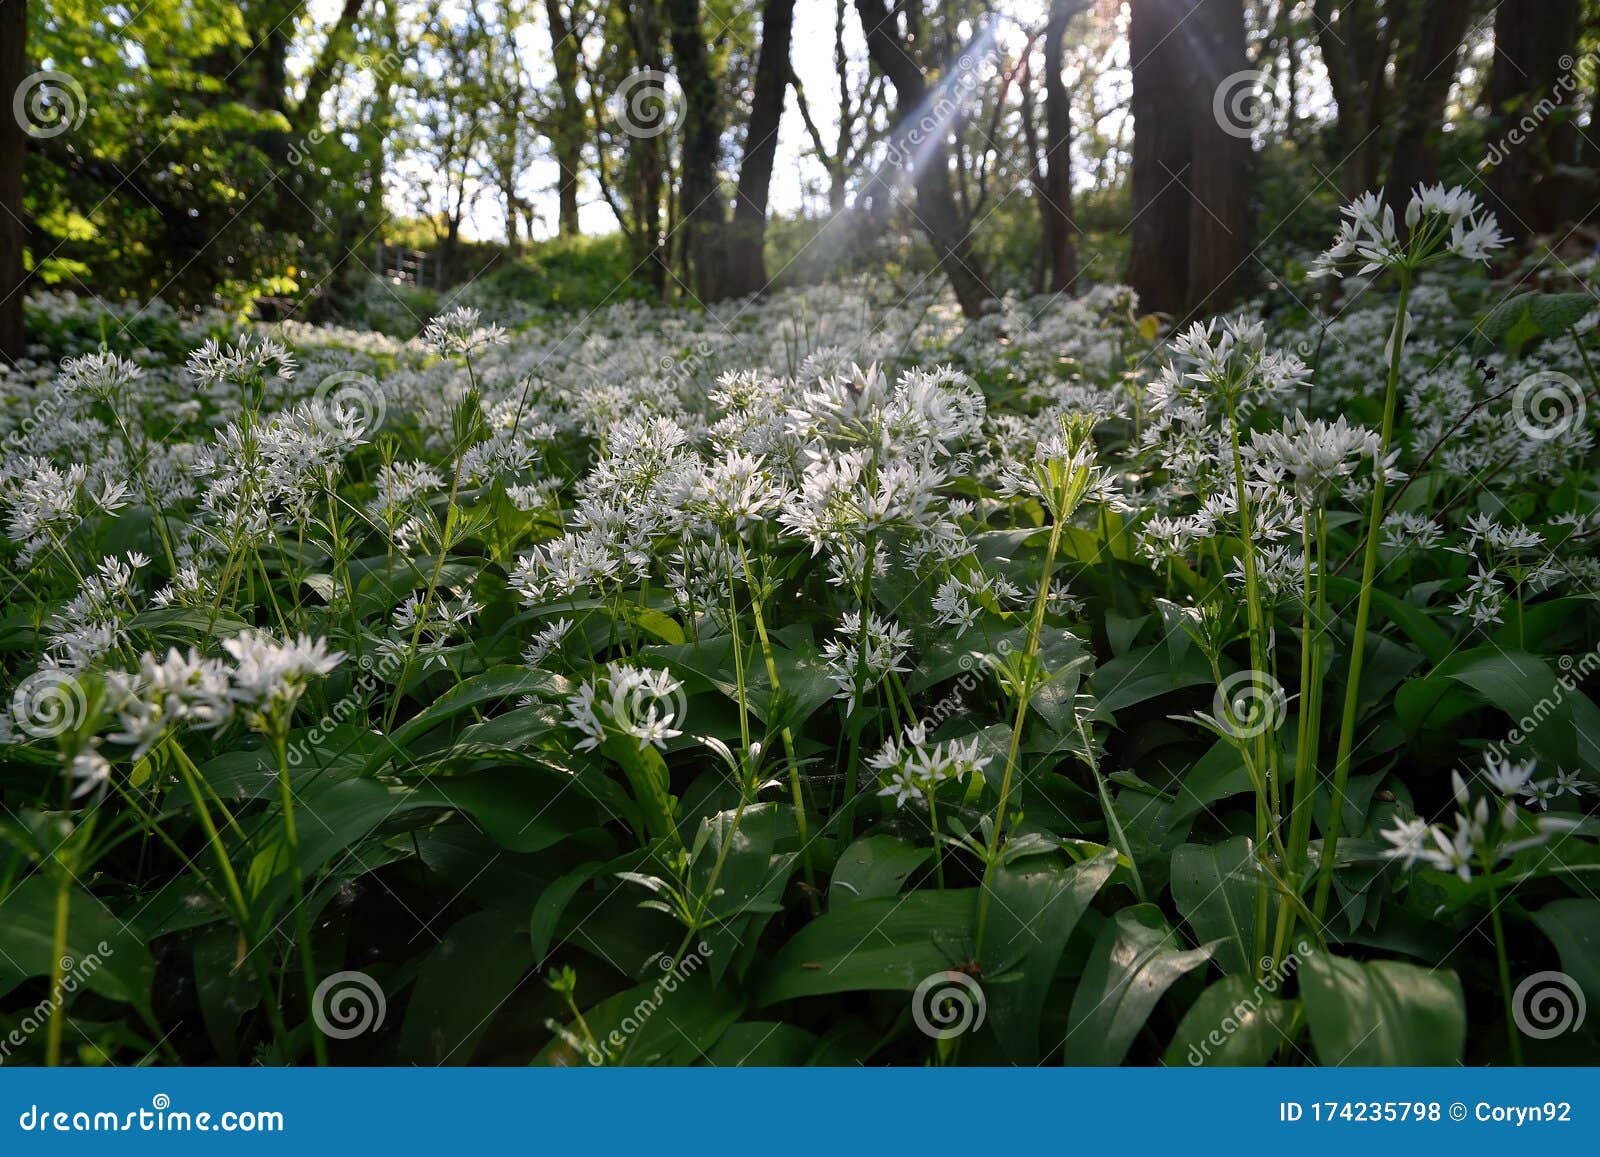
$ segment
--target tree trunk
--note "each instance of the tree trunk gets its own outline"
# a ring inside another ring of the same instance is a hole
[[[1076,264],[1070,164],[1071,136],[1069,94],[1062,79],[1064,39],[1067,25],[1077,6],[1074,0],[1052,0],[1045,32],[1044,54],[1045,126],[1045,155],[1043,165],[1043,185],[1039,191],[1039,204],[1048,272],[1046,287],[1050,293],[1065,293],[1076,278]]]
[[[1180,316],[1186,312],[1184,299],[1189,283],[1189,171],[1191,160],[1191,136],[1183,42],[1176,32],[1186,14],[1184,0],[1131,0],[1128,38],[1133,83],[1131,105],[1134,126],[1131,181],[1133,219],[1128,280],[1139,296],[1142,310]]]
[[[546,0],[546,9],[550,27],[558,104],[552,127],[552,143],[558,170],[558,232],[561,237],[572,237],[580,234],[578,185],[582,164],[583,133],[585,114],[578,92],[579,61],[571,27],[559,0]]]
[[[1445,106],[1458,66],[1463,41],[1471,16],[1472,0],[1428,0],[1420,6],[1413,35],[1403,42],[1399,53],[1400,93],[1395,137],[1385,185],[1389,204],[1401,214],[1415,187],[1437,181]]]
[[[1578,0],[1503,0],[1496,10],[1494,58],[1486,96],[1493,116],[1488,157],[1491,167],[1486,180],[1488,199],[1506,233],[1525,241],[1536,235],[1554,233],[1577,216],[1579,184],[1559,167],[1576,165],[1579,138],[1572,119],[1577,113],[1578,78],[1574,72],[1579,8]]]
[[[1191,155],[1186,310],[1191,317],[1220,311],[1244,296],[1251,278],[1252,198],[1254,187],[1254,152],[1250,135],[1226,131],[1214,112],[1213,97],[1226,78],[1249,69],[1241,0],[1189,0],[1192,12],[1189,21],[1196,45],[1190,52],[1193,69],[1190,103]]]
[[[665,9],[676,74],[684,94],[684,130],[681,159],[682,172],[679,190],[680,224],[683,235],[682,251],[692,286],[701,301],[715,300],[722,294],[725,220],[717,169],[721,145],[721,112],[718,86],[712,72],[701,22],[701,0],[667,0]]]
[[[24,260],[25,228],[23,220],[22,178],[28,137],[8,106],[0,117],[0,361],[16,362],[25,352],[23,297],[25,280]],[[9,98],[20,89],[26,75],[26,0],[0,0],[0,93]]]
[[[744,296],[765,290],[767,282],[764,254],[766,220],[771,178],[790,71],[790,48],[795,0],[765,0],[762,33],[744,155],[741,168],[726,261],[726,277],[721,288],[724,296]]]
[[[1379,0],[1314,0],[1313,6],[1319,46],[1337,108],[1336,134],[1341,192],[1347,201],[1376,186],[1379,133],[1382,125],[1386,95],[1385,77],[1395,33],[1394,2],[1388,5],[1387,19],[1379,9]]]
[[[970,223],[962,218],[956,202],[949,168],[948,145],[942,136],[916,144],[917,164],[914,175],[917,220],[933,246],[938,266],[948,277],[965,317],[975,318],[985,313],[996,298],[981,275],[971,244]],[[927,92],[925,73],[913,54],[922,41],[920,13],[916,0],[897,6],[906,16],[907,32],[902,40],[885,0],[856,0],[871,61],[894,86],[899,129],[917,127],[913,122],[922,112],[920,107]]]

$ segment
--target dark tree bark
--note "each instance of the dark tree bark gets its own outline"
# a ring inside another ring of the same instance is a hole
[[[790,48],[795,0],[766,0],[763,12],[762,33],[743,160],[740,171],[721,296],[744,296],[764,290],[767,284],[764,250],[767,209],[778,134],[790,73]]]
[[[1489,202],[1498,214],[1503,231],[1521,240],[1555,232],[1578,215],[1580,186],[1568,169],[1578,161],[1579,136],[1572,119],[1577,115],[1578,79],[1573,72],[1580,6],[1578,0],[1502,0],[1495,13],[1495,51],[1486,97],[1495,120],[1491,123],[1490,169],[1486,181]]]
[[[1191,150],[1188,263],[1185,303],[1190,316],[1217,312],[1245,295],[1251,280],[1252,217],[1251,202],[1254,190],[1254,152],[1250,136],[1226,131],[1215,114],[1213,97],[1227,77],[1249,69],[1241,0],[1189,0],[1192,12],[1188,22],[1194,36],[1190,53],[1193,70],[1190,104]]]
[[[951,179],[947,143],[941,139],[920,144],[919,165],[914,175],[917,221],[933,245],[938,265],[949,279],[964,315],[972,319],[985,313],[996,297],[981,275],[971,243],[970,222],[964,220],[957,205]],[[925,73],[915,54],[922,41],[919,0],[896,6],[896,12],[905,15],[906,27],[903,36],[885,0],[856,0],[870,57],[894,88],[899,129],[913,127],[913,119],[923,114],[920,107],[928,91]]]
[[[1336,134],[1341,192],[1347,200],[1376,187],[1380,137],[1387,98],[1385,77],[1395,36],[1397,0],[1314,0],[1313,8],[1319,46],[1337,108]]]
[[[23,215],[22,181],[28,137],[8,106],[0,117],[0,361],[16,362],[25,351],[23,300],[25,277],[23,254],[26,232]],[[26,76],[26,0],[0,0],[0,92],[8,98],[18,91]]]
[[[572,28],[560,0],[544,0],[549,23],[558,102],[553,120],[551,136],[558,172],[558,230],[561,237],[572,237],[580,234],[578,185],[582,162],[584,111],[578,92],[579,63]]]
[[[1398,54],[1399,98],[1393,149],[1385,183],[1389,203],[1401,212],[1417,185],[1434,183],[1438,179],[1440,139],[1442,135],[1445,105],[1459,64],[1462,44],[1471,16],[1472,0],[1423,0],[1410,35],[1402,41]]]
[[[1191,131],[1186,107],[1189,96],[1182,40],[1176,32],[1185,15],[1185,0],[1130,0],[1129,51],[1133,82],[1131,108],[1134,124],[1131,181],[1133,219],[1128,279],[1145,311],[1183,316],[1188,283],[1189,173],[1191,161]]]
[[[290,118],[292,132],[297,135],[303,134],[316,124],[322,100],[332,83],[336,73],[335,67],[346,49],[354,33],[364,0],[344,0],[340,14],[321,49],[308,77],[304,94],[296,105]]]
[[[1133,76],[1133,232],[1128,281],[1139,294],[1142,308],[1181,319],[1222,309],[1245,294],[1249,284],[1254,166],[1253,143],[1233,125],[1219,123],[1214,99],[1226,78],[1248,69],[1241,0],[1132,0],[1129,39]]]
[[[1062,77],[1064,42],[1067,25],[1081,6],[1074,0],[1052,0],[1044,35],[1045,147],[1042,168],[1043,185],[1039,189],[1039,204],[1048,271],[1045,288],[1052,293],[1065,293],[1076,278],[1076,261],[1070,163],[1071,143],[1070,98]]]
[[[724,236],[726,221],[717,175],[721,146],[722,112],[717,83],[712,73],[701,21],[701,0],[668,0],[665,7],[675,70],[685,98],[679,205],[684,254],[694,292],[704,301],[717,299],[724,277]]]

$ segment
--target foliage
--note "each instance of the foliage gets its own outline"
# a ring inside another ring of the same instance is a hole
[[[1475,351],[1472,331],[1506,295],[1459,271],[1486,241],[1473,207],[1438,190],[1403,245],[1367,202],[1346,215],[1380,265],[1327,316],[1238,317],[1169,335],[1117,286],[1071,298],[1015,298],[971,324],[941,295],[892,300],[862,285],[816,287],[694,312],[629,301],[500,329],[468,309],[435,316],[417,341],[304,325],[229,328],[220,344],[173,319],[154,344],[85,323],[96,310],[47,300],[50,363],[27,364],[3,382],[8,589],[0,621],[11,703],[0,772],[0,1016],[30,1061],[638,1064],[1477,1063],[1593,1057],[1595,1023],[1533,1037],[1513,999],[1523,978],[1558,970],[1593,1000],[1597,648],[1592,314],[1546,298],[1527,310],[1566,331]],[[497,276],[583,286],[614,251],[543,249]]]

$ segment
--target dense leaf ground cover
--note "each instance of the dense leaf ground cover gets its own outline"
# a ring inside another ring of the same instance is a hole
[[[0,1020],[7,1063],[1027,1064],[1496,1063],[1594,1060],[1599,781],[1592,261],[1507,284],[1481,271],[1495,230],[1458,196],[1433,190],[1398,227],[1371,202],[1352,206],[1330,260],[1350,272],[1316,315],[1292,304],[1167,335],[1124,289],[1022,301],[969,326],[938,296],[883,300],[865,287],[825,287],[695,312],[631,304],[501,328],[471,311],[443,315],[416,342],[323,327],[250,327],[52,297],[32,303],[39,358],[3,383],[6,715],[0,803]]]

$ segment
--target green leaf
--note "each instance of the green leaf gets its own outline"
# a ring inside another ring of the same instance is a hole
[[[584,829],[600,825],[608,819],[592,801],[572,787],[570,779],[542,767],[497,768],[459,776],[432,776],[415,786],[403,803],[407,807],[434,805],[453,808],[471,815],[496,843],[512,852],[529,853],[545,849]]]
[[[611,997],[583,1013],[592,1040],[584,1036],[578,1025],[568,1026],[569,1040],[559,1038],[542,1052],[537,1063],[567,1066],[606,1064],[630,1066],[686,1066],[703,1062],[742,1014],[745,1003],[733,985],[713,985],[702,958],[691,951],[675,969],[657,970],[655,977]]]
[[[877,899],[896,895],[913,872],[931,858],[932,849],[912,845],[896,837],[887,835],[868,835],[857,840],[838,857],[829,885],[828,898],[829,908],[838,908],[860,900]]]
[[[1205,990],[1182,1020],[1163,1058],[1166,1066],[1259,1066],[1267,1064],[1289,1036],[1294,1018],[1294,1005],[1268,991],[1263,983],[1238,975],[1225,977]]]
[[[148,1010],[155,962],[141,939],[97,898],[70,884],[67,891],[68,919],[63,986],[85,987],[110,999]],[[58,895],[56,883],[39,874],[26,879],[0,901],[0,997],[31,977],[49,976],[56,961],[54,929]]]
[[[553,685],[552,676],[546,672],[515,665],[502,665],[468,679],[452,688],[396,729],[388,738],[395,747],[404,750],[415,740],[439,725],[476,706],[551,692]],[[369,770],[375,769],[387,756],[379,752],[369,763]]]
[[[467,1065],[479,1040],[533,962],[524,930],[500,912],[489,910],[468,915],[452,926],[423,962],[406,1007],[399,1052],[401,1063],[425,1065]]]
[[[1079,921],[1119,863],[1116,851],[1109,851],[1063,868],[1060,864],[1037,857],[995,871],[984,960],[985,975],[1004,974],[1006,982],[987,985],[988,1017],[1005,1052],[1017,1063],[1034,1063],[1039,1057],[1039,1033],[1046,1002],[1062,954]]]
[[[1225,973],[1246,976],[1254,972],[1249,950],[1253,942],[1254,916],[1257,889],[1262,882],[1255,865],[1250,838],[1238,836],[1210,846],[1186,844],[1173,851],[1171,863],[1171,888],[1176,906],[1199,942],[1216,941],[1214,958]]]
[[[1071,1065],[1120,1065],[1133,1041],[1161,997],[1179,977],[1210,959],[1211,948],[1179,949],[1177,935],[1154,904],[1140,904],[1121,910],[1104,928],[1093,949],[1073,999],[1064,1046],[1065,1062]]]
[[[1330,1066],[1450,1066],[1461,1062],[1465,1035],[1465,1007],[1460,984],[1453,972],[1425,968],[1394,961],[1378,961],[1365,964],[1321,952],[1303,958],[1299,975],[1301,997],[1319,1064]]]
[[[1600,900],[1585,897],[1561,899],[1551,902],[1532,914],[1533,920],[1557,948],[1563,968],[1580,986],[1591,1004],[1600,1007]]]
[[[961,952],[970,951],[978,889],[915,892],[899,897],[859,901],[828,912],[800,929],[778,952],[758,988],[758,1007],[797,997],[866,990],[912,990],[928,976],[951,969],[962,960]]]
[[[816,1036],[801,1028],[775,1021],[750,1021],[733,1024],[708,1053],[703,1063],[719,1068],[742,1067],[796,1067],[805,1065],[819,1044]]]

